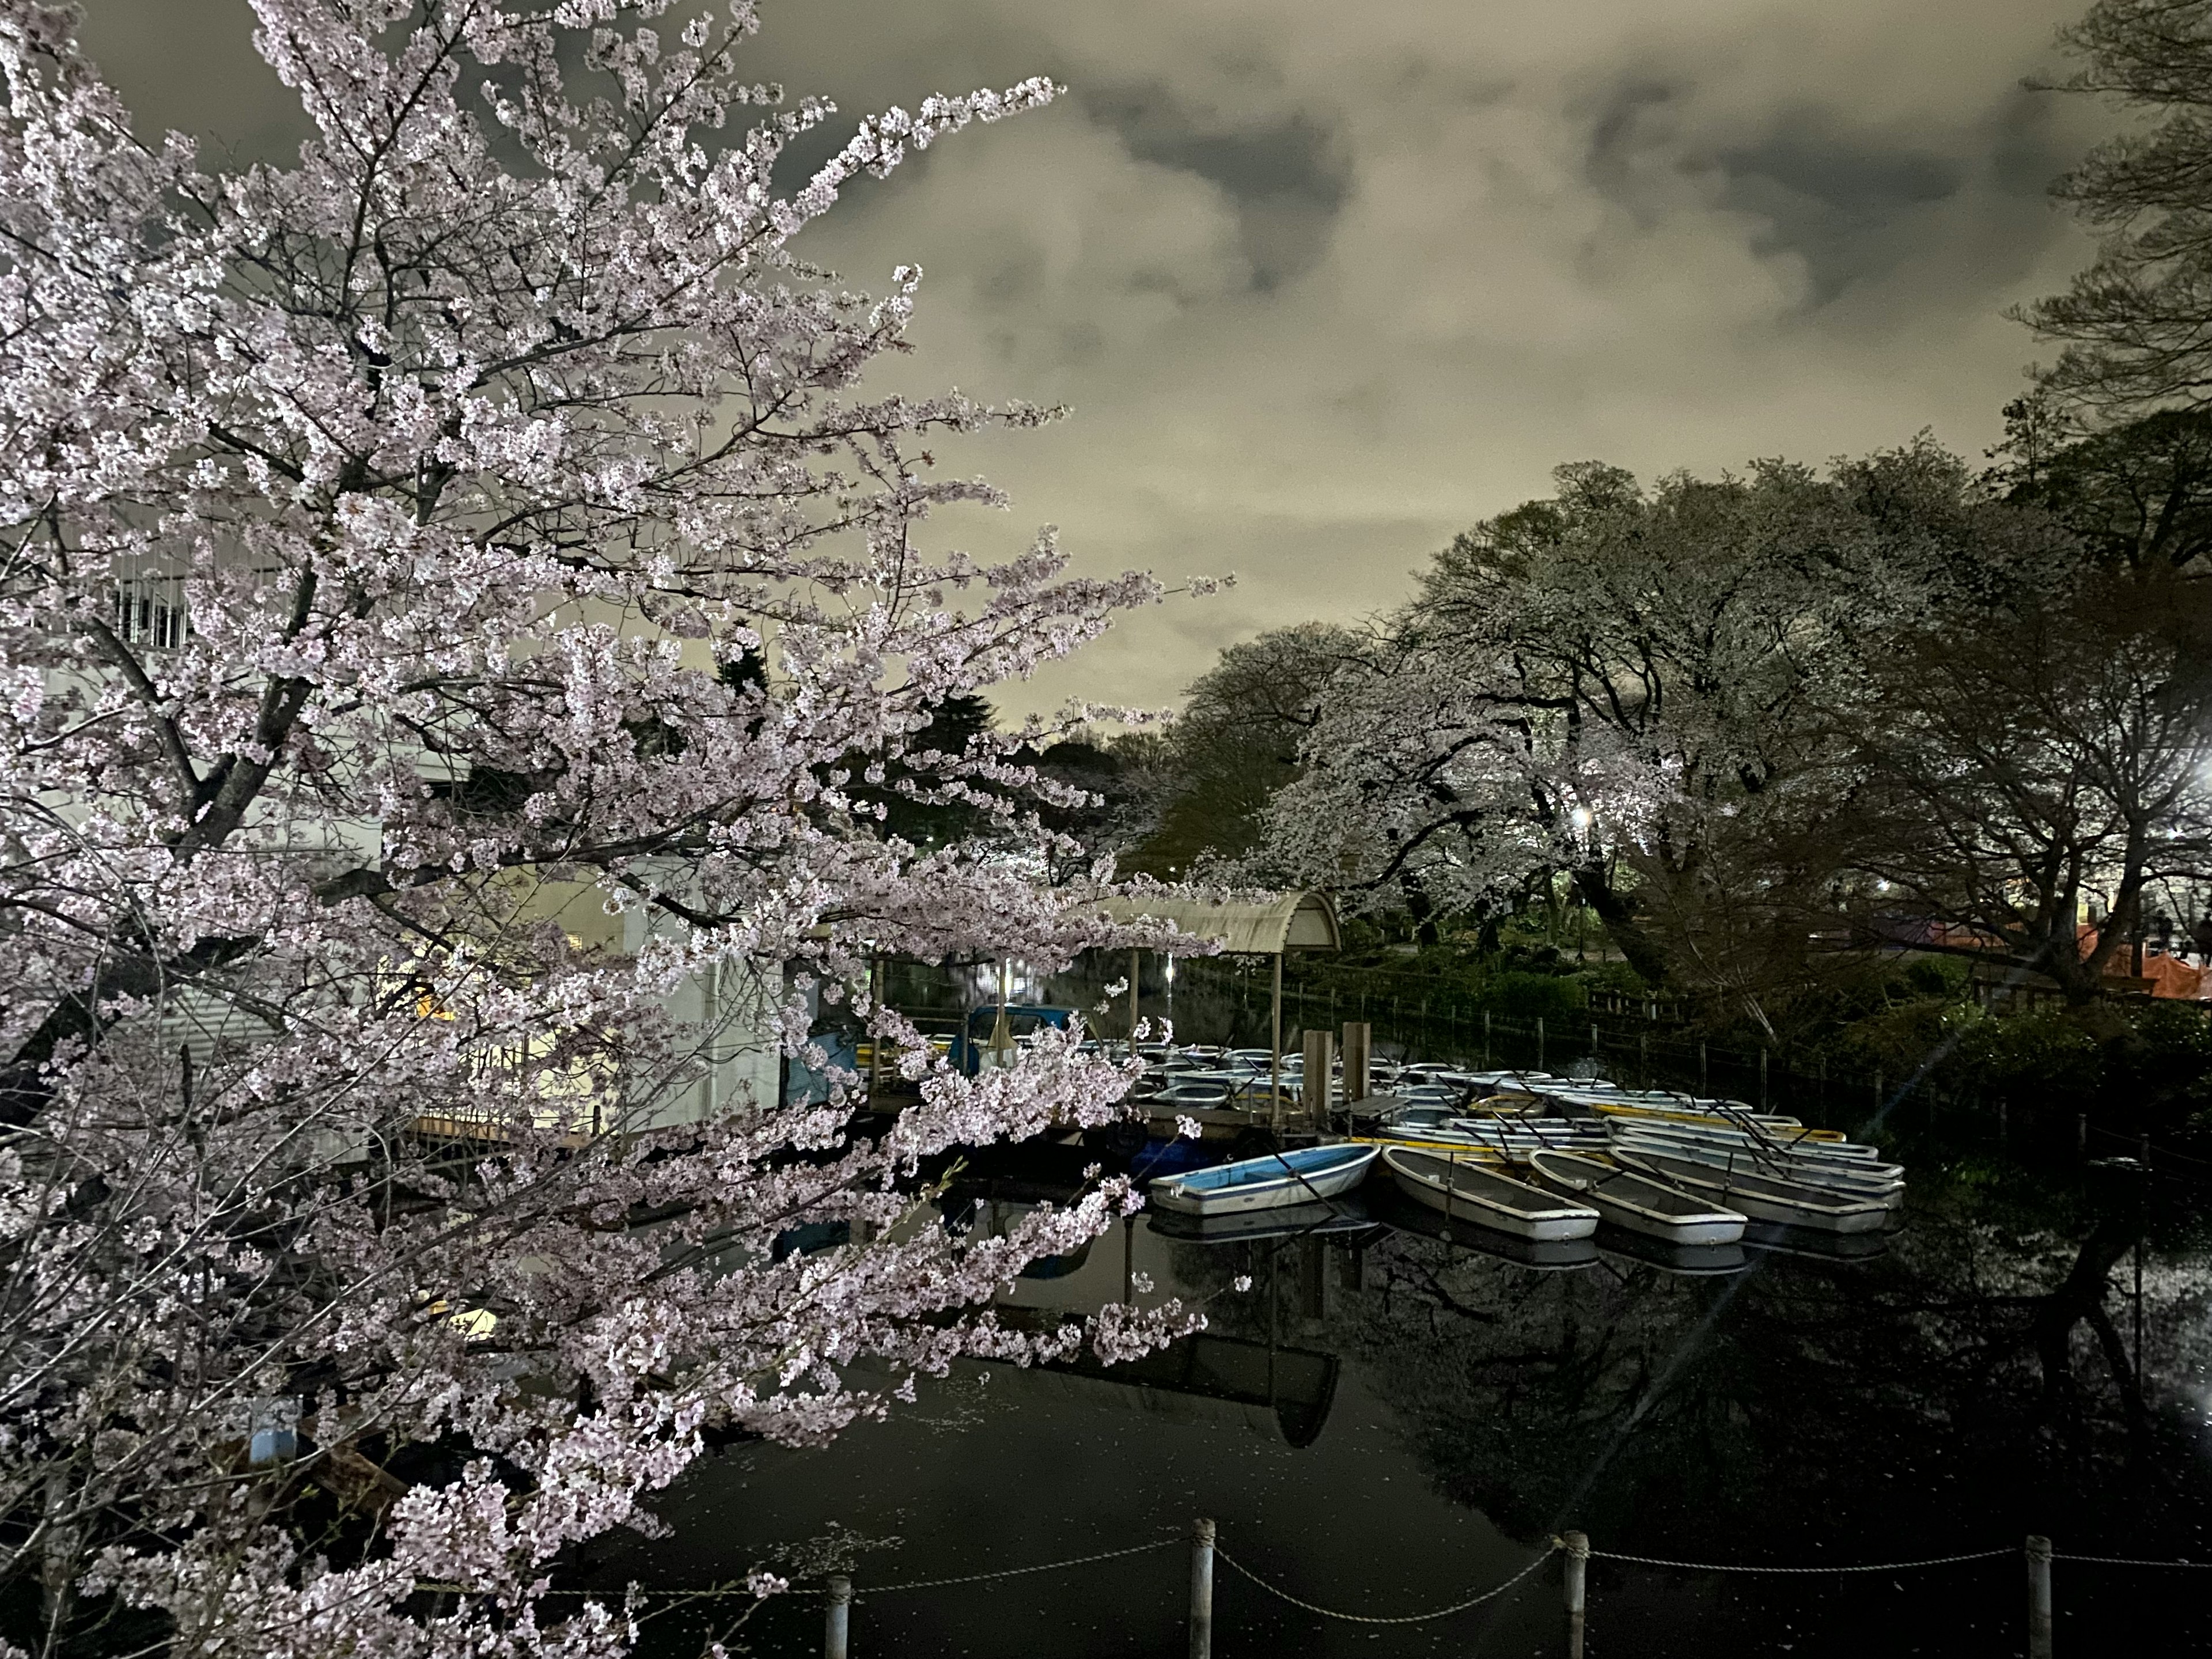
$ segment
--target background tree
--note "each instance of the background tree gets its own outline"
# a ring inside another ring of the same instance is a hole
[[[1184,875],[1213,860],[1231,860],[1255,846],[1261,833],[1260,817],[1273,793],[1297,775],[1303,742],[1320,718],[1324,689],[1339,667],[1358,659],[1363,646],[1358,635],[1337,626],[1311,623],[1273,631],[1224,649],[1218,665],[1189,688],[1186,706],[1170,729],[1152,742],[1143,737],[1127,748],[1133,768],[1144,775],[1156,824],[1132,854],[1131,868],[1164,878]]]
[[[2206,0],[2102,0],[2060,37],[2084,63],[2060,88],[2099,97],[2149,120],[2106,142],[2052,187],[2100,237],[2100,257],[2061,294],[2038,301],[2017,313],[2042,336],[2064,347],[2042,382],[2062,402],[2107,419],[2212,401],[2212,4]]]
[[[964,776],[915,740],[961,700],[1080,643],[1158,587],[1144,575],[1072,581],[1048,541],[999,566],[928,546],[932,512],[993,492],[935,475],[929,451],[947,434],[1037,418],[964,400],[863,397],[860,374],[902,339],[920,274],[872,300],[794,259],[788,244],[855,173],[1051,95],[1041,81],[872,117],[793,195],[775,188],[775,161],[829,107],[774,108],[738,72],[751,9],[666,21],[663,0],[256,0],[258,47],[315,125],[295,167],[204,172],[185,139],[143,146],[56,6],[0,0],[0,1607],[18,1644],[58,1653],[131,1608],[131,1636],[178,1653],[611,1654],[631,1635],[617,1609],[538,1599],[563,1550],[625,1523],[717,1433],[815,1441],[896,1403],[903,1376],[967,1355],[1129,1351],[1178,1321],[1121,1310],[1037,1336],[1000,1330],[984,1304],[1026,1259],[1072,1249],[1134,1199],[1110,1182],[991,1241],[906,1226],[920,1162],[945,1149],[1115,1115],[1121,1074],[1052,1042],[984,1080],[951,1076],[865,988],[872,953],[1006,952],[1049,963],[1111,935],[973,837],[918,847],[854,792],[890,775]],[[665,1108],[733,1044],[805,1048],[806,1020],[802,992],[855,1006],[923,1093],[881,1142],[850,1139],[845,1089],[815,1106],[740,1097],[694,1123]],[[799,1256],[775,1242],[806,1223],[850,1224],[853,1243]],[[676,993],[708,997],[702,1023],[670,1016]],[[979,732],[961,765],[1012,762]]]
[[[1643,975],[1723,991],[1751,1006],[1802,969],[1808,914],[1824,904],[1838,865],[1819,832],[1842,784],[1836,710],[1865,696],[1863,653],[1881,632],[1972,599],[1992,570],[2051,556],[2058,538],[2043,517],[1990,500],[1957,459],[1926,441],[1819,474],[1776,460],[1714,482],[1674,475],[1647,490],[1621,470],[1591,463],[1559,469],[1559,492],[1480,525],[1438,556],[1415,599],[1388,626],[1393,647],[1329,684],[1328,712],[1305,750],[1304,775],[1279,797],[1262,867],[1366,891],[1388,903],[1409,883],[1438,911],[1465,913],[1538,873],[1565,875]]]
[[[2039,390],[2006,406],[2007,440],[1998,448],[1987,481],[2015,504],[2039,506],[2073,535],[2094,562],[2149,573],[2163,568],[2205,574],[2202,562],[2212,552],[2212,410],[2171,410],[2090,430],[2061,408],[2050,392]]]
[[[2085,1008],[2100,996],[2103,975],[2127,970],[2126,945],[2142,938],[2149,895],[2159,884],[2197,884],[2212,875],[2212,783],[2204,762],[2212,747],[2212,617],[2199,585],[2175,576],[2091,569],[2064,587],[2024,587],[2015,603],[1905,633],[1872,662],[1881,720],[1859,725],[1855,759],[1863,778],[1838,839],[1854,846],[1853,860],[1923,915],[1957,925],[1966,943],[2057,981],[2070,1005]]]

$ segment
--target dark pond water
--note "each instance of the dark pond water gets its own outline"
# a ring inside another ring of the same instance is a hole
[[[2212,1170],[2167,1159],[2143,1203],[2069,1161],[2017,1162],[1973,1124],[1914,1121],[1909,1110],[1884,1137],[1913,1173],[1910,1225],[1879,1258],[1849,1262],[1761,1250],[1737,1273],[1686,1274],[1610,1242],[1590,1265],[1547,1271],[1501,1257],[1481,1232],[1375,1197],[1370,1223],[1284,1237],[1192,1242],[1136,1219],[1056,1277],[1024,1279],[1012,1304],[1079,1310],[1142,1289],[1204,1301],[1208,1332],[1126,1371],[965,1367],[893,1422],[858,1427],[825,1451],[733,1446],[703,1461],[657,1504],[673,1535],[615,1549],[593,1565],[593,1582],[694,1589],[778,1563],[799,1576],[848,1565],[861,1594],[852,1617],[855,1659],[1176,1655],[1183,1651],[1189,1518],[1215,1517],[1226,1555],[1305,1600],[1353,1613],[1401,1615],[1451,1603],[1512,1577],[1561,1528],[1585,1530],[1601,1552],[1729,1564],[1870,1563],[2008,1549],[1985,1563],[1844,1577],[1756,1577],[1593,1564],[1589,1654],[2006,1655],[2025,1650],[2023,1535],[2049,1534],[2063,1553],[2212,1560],[2212,1254],[2203,1222]],[[1217,1655],[1537,1655],[1565,1650],[1556,1558],[1498,1601],[1429,1625],[1370,1626],[1318,1618],[1219,1568]],[[2059,1652],[2212,1650],[2212,1575],[2061,1564],[2056,1568]],[[763,1655],[819,1652],[821,1603],[793,1596],[755,1615],[737,1638]],[[1060,1560],[1161,1538],[1178,1540],[1150,1553],[996,1583],[868,1595],[868,1587]],[[1000,1161],[973,1219],[991,1226],[1054,1175],[1049,1158]],[[696,1604],[648,1624],[649,1650],[688,1659],[720,1628]]]

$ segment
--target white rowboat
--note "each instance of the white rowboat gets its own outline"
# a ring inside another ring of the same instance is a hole
[[[1213,1216],[1284,1206],[1332,1198],[1352,1190],[1364,1179],[1379,1150],[1373,1146],[1339,1144],[1291,1151],[1154,1180],[1150,1185],[1150,1201],[1158,1208],[1190,1215]]]
[[[1597,1230],[1600,1212],[1585,1205],[1562,1202],[1553,1194],[1473,1160],[1394,1147],[1383,1152],[1383,1160],[1401,1190],[1420,1202],[1454,1218],[1472,1222],[1534,1242],[1556,1242],[1589,1237]]]
[[[1547,1150],[1532,1153],[1529,1163],[1544,1187],[1593,1206],[1604,1219],[1626,1230],[1674,1245],[1711,1245],[1740,1242],[1747,1218],[1741,1212],[1712,1206],[1705,1200],[1657,1179],[1577,1153]]]
[[[1657,1178],[1714,1204],[1737,1210],[1750,1218],[1838,1234],[1857,1234],[1884,1231],[1893,1218],[1888,1204],[1746,1170],[1734,1170],[1654,1151],[1623,1148],[1616,1155],[1624,1166]]]

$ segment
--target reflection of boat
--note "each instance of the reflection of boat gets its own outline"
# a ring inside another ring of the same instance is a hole
[[[1886,1202],[1815,1187],[1746,1168],[1731,1169],[1641,1146],[1622,1146],[1615,1154],[1622,1166],[1657,1178],[1713,1204],[1741,1212],[1747,1218],[1836,1235],[1854,1235],[1881,1231],[1890,1224],[1893,1212]]]
[[[1809,1231],[1795,1227],[1753,1219],[1747,1225],[1743,1243],[1748,1248],[1766,1254],[1845,1263],[1871,1261],[1888,1253],[1891,1233],[1840,1234]]]
[[[1200,1216],[1275,1208],[1332,1198],[1352,1189],[1364,1180],[1377,1153],[1375,1147],[1338,1144],[1283,1152],[1182,1175],[1159,1178],[1149,1184],[1150,1201],[1155,1207]]]
[[[1583,1199],[1614,1225],[1673,1244],[1692,1246],[1734,1243],[1741,1238],[1747,1218],[1740,1212],[1712,1206],[1706,1200],[1651,1177],[1577,1153],[1547,1150],[1531,1153],[1530,1164],[1543,1185],[1570,1197]]]
[[[1150,1231],[1157,1237],[1181,1241],[1224,1242],[1362,1231],[1376,1225],[1355,1197],[1328,1201],[1318,1200],[1287,1206],[1214,1215],[1200,1215],[1163,1210],[1152,1212],[1146,1218]]]
[[[1420,1202],[1443,1212],[1535,1242],[1553,1242],[1589,1237],[1599,1222],[1599,1211],[1583,1204],[1562,1203],[1555,1194],[1510,1177],[1494,1169],[1468,1159],[1393,1147],[1383,1152],[1383,1160],[1401,1189]]]
[[[1648,1265],[1668,1273],[1686,1276],[1727,1274],[1744,1271],[1752,1261],[1741,1243],[1735,1242],[1692,1245],[1673,1244],[1618,1227],[1601,1227],[1595,1240],[1604,1252]]]
[[[1407,1196],[1392,1182],[1371,1188],[1364,1201],[1371,1215],[1393,1231],[1438,1241],[1537,1271],[1571,1270],[1590,1267],[1601,1258],[1594,1237],[1540,1243],[1526,1240],[1446,1216]]]

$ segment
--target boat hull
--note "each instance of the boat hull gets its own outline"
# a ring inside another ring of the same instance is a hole
[[[1704,1200],[1634,1171],[1618,1170],[1571,1154],[1547,1152],[1533,1154],[1530,1164],[1541,1186],[1595,1208],[1607,1224],[1668,1245],[1700,1248],[1739,1243],[1748,1218],[1739,1211],[1703,1207]]]
[[[1838,1192],[1832,1196],[1810,1190],[1798,1196],[1773,1189],[1789,1183],[1751,1174],[1733,1174],[1719,1167],[1623,1148],[1619,1156],[1626,1165],[1750,1218],[1814,1231],[1845,1235],[1880,1232],[1892,1226],[1894,1214],[1888,1205],[1871,1200],[1854,1200]]]
[[[1321,1167],[1303,1167],[1304,1153],[1292,1153],[1249,1160],[1196,1176],[1165,1177],[1151,1183],[1148,1200],[1153,1207],[1182,1215],[1200,1217],[1227,1216],[1328,1200],[1352,1191],[1366,1178],[1376,1150],[1367,1146]],[[1218,1183],[1207,1179],[1226,1174],[1245,1177]]]
[[[1392,1148],[1383,1158],[1400,1190],[1416,1201],[1453,1219],[1471,1222],[1532,1243],[1557,1243],[1590,1237],[1599,1224],[1599,1212],[1585,1204],[1560,1204],[1548,1191],[1452,1158],[1410,1153]],[[1450,1176],[1480,1178],[1451,1184]]]

